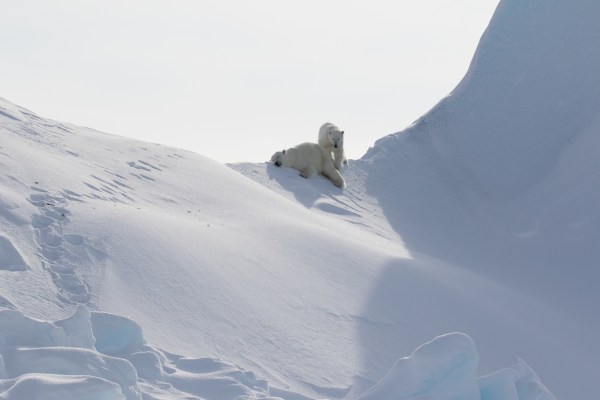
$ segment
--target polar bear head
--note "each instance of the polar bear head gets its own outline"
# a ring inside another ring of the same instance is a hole
[[[331,128],[328,133],[328,137],[334,149],[335,148],[342,148],[343,146],[343,139],[344,131],[340,131],[340,130],[336,128]]]
[[[275,166],[279,167],[282,165],[286,154],[286,150],[282,150],[284,151],[279,151],[272,155],[274,156],[271,157],[271,161]]]

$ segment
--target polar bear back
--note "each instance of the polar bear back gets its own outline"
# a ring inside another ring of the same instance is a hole
[[[282,161],[282,165],[299,169],[304,169],[310,166],[314,166],[320,174],[323,172],[324,165],[328,158],[327,152],[320,144],[306,142],[290,148],[286,151],[286,156]]]
[[[325,176],[336,186],[341,188],[345,187],[345,183],[344,179],[334,165],[329,152],[322,146],[316,143],[312,143],[306,142],[280,152],[275,153],[271,160],[278,166],[292,167],[300,171],[303,178],[309,178],[313,176],[317,173]]]

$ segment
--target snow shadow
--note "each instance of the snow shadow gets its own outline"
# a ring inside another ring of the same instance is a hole
[[[592,257],[588,251],[593,248],[585,240],[565,241],[565,233],[558,230],[543,237],[520,237],[511,231],[511,223],[517,222],[515,216],[506,212],[516,209],[514,205],[506,209],[472,192],[477,189],[449,173],[437,159],[434,150],[422,135],[387,143],[395,154],[386,154],[360,163],[367,172],[365,186],[368,194],[376,198],[390,226],[396,231],[415,260],[393,262],[385,267],[364,308],[363,316],[377,316],[389,326],[380,330],[377,324],[358,324],[358,333],[364,350],[363,363],[365,377],[373,380],[373,370],[381,377],[397,358],[409,355],[414,348],[438,335],[455,331],[464,332],[473,338],[481,353],[480,373],[488,373],[514,363],[518,357],[523,357],[557,396],[568,393],[583,394],[581,383],[588,379],[565,380],[559,367],[551,359],[570,358],[574,364],[590,366],[577,369],[581,377],[599,369],[591,363],[597,353],[587,354],[594,345],[593,333],[599,331],[600,327],[589,304],[594,304],[595,292],[592,282],[597,282],[598,269],[585,268]],[[579,343],[564,351],[558,343]],[[538,209],[532,208],[530,214],[536,215]],[[556,353],[549,358],[548,349]]]
[[[270,163],[266,165],[266,172],[270,180],[274,180],[285,190],[293,194],[296,201],[308,208],[312,208],[320,202],[318,201],[324,197],[333,198],[341,194],[343,190],[334,186],[329,179],[321,175],[308,179],[303,178],[297,170],[287,167],[278,167]],[[325,211],[343,215],[349,213],[344,209],[330,204],[319,208],[325,208]]]
[[[474,182],[456,175],[448,166],[441,162],[433,141],[428,135],[409,132],[380,145],[378,150],[389,154],[370,154],[374,158],[354,163],[366,171],[365,187],[368,194],[376,198],[383,214],[411,253],[421,253],[449,264],[462,267],[540,299],[569,313],[589,309],[588,305],[596,302],[597,290],[594,283],[600,279],[600,269],[596,268],[600,253],[600,248],[592,242],[598,236],[585,229],[569,229],[569,209],[557,207],[542,192],[529,201],[518,198],[511,201],[491,197]],[[546,227],[530,232],[523,228],[545,223]],[[566,292],[570,295],[557,297],[556,293]],[[589,318],[583,316],[582,321],[589,322]],[[595,329],[600,329],[600,323],[595,323]],[[555,214],[548,218],[548,210]],[[385,145],[391,148],[381,150]]]
[[[361,313],[362,317],[356,322],[358,338],[363,352],[362,357],[361,379],[354,382],[353,393],[360,394],[376,383],[390,370],[397,360],[410,355],[416,348],[440,335],[452,332],[463,332],[472,337],[477,345],[502,347],[506,344],[498,343],[497,337],[502,335],[504,322],[492,317],[485,321],[481,321],[486,314],[481,310],[483,306],[472,298],[462,295],[455,285],[462,280],[468,281],[468,276],[455,277],[453,271],[444,271],[445,266],[437,265],[426,265],[422,262],[414,259],[396,259],[385,266]],[[516,359],[508,348],[503,348],[504,360],[483,360],[482,369],[491,372],[494,367],[506,366],[514,363]]]

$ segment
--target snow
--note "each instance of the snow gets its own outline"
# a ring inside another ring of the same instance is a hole
[[[13,245],[9,238],[0,235],[0,268],[4,270],[14,271],[17,270],[23,270],[27,269],[27,266],[18,250]]]
[[[437,338],[419,347],[410,356],[399,359],[381,381],[358,398],[363,400],[384,398],[391,396],[398,398],[421,398],[425,397],[451,399],[480,399],[480,390],[476,380],[478,361],[478,355],[474,343],[470,337],[461,333],[451,333]]]
[[[192,152],[128,139],[47,119],[0,98],[0,399],[283,399],[538,400],[588,398],[597,391],[600,323],[596,315],[600,231],[598,137],[600,125],[600,55],[596,22],[600,6],[591,0],[576,3],[503,0],[482,38],[468,73],[453,92],[406,130],[380,139],[364,156],[341,169],[348,186],[341,190],[322,177],[305,180],[295,170],[266,164],[220,164]],[[266,150],[266,155],[295,143],[280,143]]]
[[[13,400],[27,399],[36,400],[40,400],[44,399],[53,400],[124,400],[125,398],[122,393],[120,387],[115,383],[102,379],[89,376],[40,374],[26,374],[14,379],[0,381],[0,390],[2,390],[2,399]]]
[[[517,364],[478,379],[478,383],[480,388],[481,400],[515,400],[524,399],[552,400],[555,398],[539,380],[539,378],[523,360],[519,359]]]

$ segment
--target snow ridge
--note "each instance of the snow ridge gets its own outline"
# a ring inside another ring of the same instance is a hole
[[[214,358],[193,359],[167,353],[147,345],[140,326],[132,320],[109,313],[91,312],[84,306],[79,306],[75,314],[64,320],[50,322],[34,320],[15,310],[0,310],[0,396],[4,399],[43,399],[48,398],[101,400],[106,399],[140,400],[149,398],[156,399],[268,399],[270,390],[267,380],[257,377],[254,373]],[[455,400],[556,400],[521,359],[517,365],[477,379],[478,354],[471,338],[461,332],[441,336],[421,346],[408,357],[400,359],[382,380],[358,398],[362,400],[387,398]],[[292,393],[275,390],[276,393],[300,398]]]
[[[134,321],[110,313],[91,312],[84,306],[79,306],[75,314],[64,320],[49,322],[32,319],[15,310],[0,310],[0,396],[4,399],[42,399],[49,398],[74,399],[116,399],[139,400],[143,398],[204,398],[208,399],[231,398],[268,398],[269,387],[266,380],[257,378],[253,373],[216,359],[191,359],[166,353],[147,345],[140,328]]]

